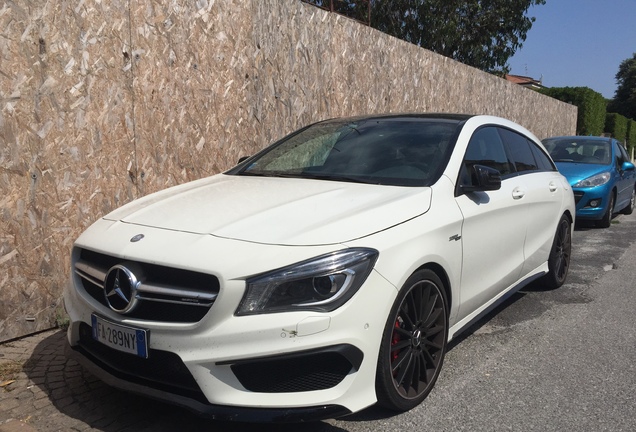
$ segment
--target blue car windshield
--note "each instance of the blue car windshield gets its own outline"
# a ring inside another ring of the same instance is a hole
[[[450,155],[461,121],[454,119],[406,117],[387,117],[328,121],[315,124],[283,139],[252,158],[242,168],[230,173],[237,175],[302,178],[400,186],[429,186],[438,179]]]
[[[610,140],[592,139],[581,137],[569,137],[565,138],[546,139],[542,142],[550,154],[554,162],[569,162],[589,164],[596,164],[609,165],[611,162],[611,144]]]

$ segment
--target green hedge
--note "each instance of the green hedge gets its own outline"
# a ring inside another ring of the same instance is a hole
[[[628,149],[630,149],[636,147],[636,121],[630,119],[629,121],[628,119],[627,132],[627,145]]]
[[[541,93],[564,102],[570,103],[578,107],[577,124],[577,135],[593,135],[597,136],[601,135],[604,131],[606,120],[606,99],[600,94],[587,87],[554,87],[552,88],[542,89]]]
[[[619,114],[615,113],[607,113],[606,116],[605,128],[605,132],[611,134],[612,137],[617,139],[622,142],[625,142],[627,138],[628,124],[629,120],[625,117]]]

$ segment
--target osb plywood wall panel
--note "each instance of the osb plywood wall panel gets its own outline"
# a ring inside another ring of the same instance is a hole
[[[423,111],[499,114],[521,123],[541,137],[574,133],[577,109],[378,32],[353,21],[295,0],[158,0],[142,2],[123,0],[62,0],[49,3],[31,0],[5,0],[0,6],[0,341],[53,326],[61,308],[61,294],[69,275],[69,254],[74,238],[97,217],[130,200],[170,186],[223,171],[238,160],[300,126],[324,118],[365,113]]]
[[[8,1],[0,4],[0,139],[0,291],[0,340],[52,326],[63,285],[68,276],[69,248],[78,232],[98,215],[134,198],[137,194],[127,172],[127,166],[134,158],[134,135],[130,71],[122,54],[129,32],[127,3],[114,1],[106,3],[70,2]]]
[[[217,173],[235,164],[241,155],[255,151],[250,145],[258,132],[250,115],[251,103],[250,77],[254,52],[251,34],[252,12],[242,2],[210,1],[159,2],[131,2],[133,48],[131,54],[134,65],[133,85],[138,171],[137,176],[142,194]]]

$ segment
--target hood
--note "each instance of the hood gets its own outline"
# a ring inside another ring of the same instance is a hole
[[[608,165],[582,163],[562,162],[555,162],[556,165],[560,173],[566,177],[571,186],[582,180],[599,173],[611,171],[611,167]]]
[[[231,239],[268,244],[293,245],[319,245],[341,243],[373,234],[423,214],[429,209],[431,198],[431,188],[383,186],[307,179],[253,177],[221,174],[165,190],[132,202],[109,214],[104,219],[164,229],[211,235]]]

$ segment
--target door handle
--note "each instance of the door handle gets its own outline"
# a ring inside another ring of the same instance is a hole
[[[517,200],[523,198],[525,195],[525,191],[522,189],[518,187],[513,190],[512,195],[513,199]]]
[[[554,182],[550,182],[549,186],[549,190],[552,192],[553,192],[557,191],[558,187],[556,183]]]

